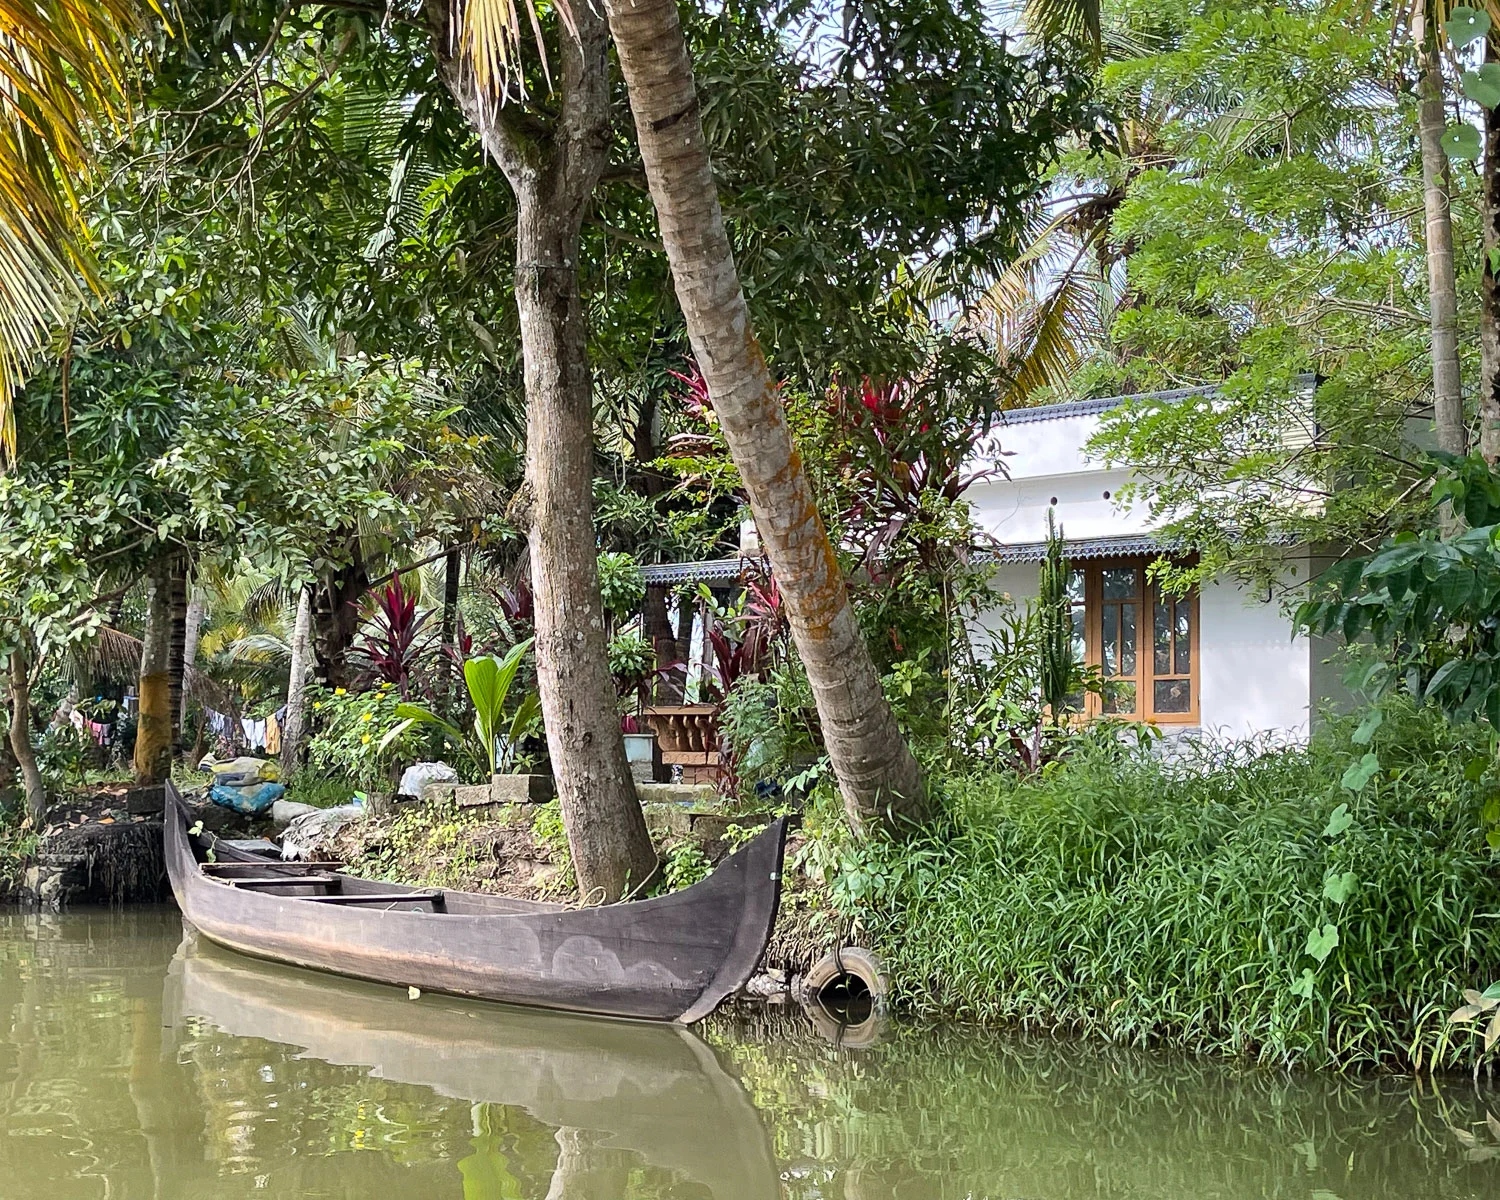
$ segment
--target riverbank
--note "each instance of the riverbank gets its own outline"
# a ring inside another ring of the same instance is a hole
[[[1446,1025],[1465,988],[1483,990],[1500,976],[1500,869],[1486,835],[1500,792],[1486,731],[1394,705],[1376,730],[1341,721],[1322,729],[1307,746],[1182,747],[1172,756],[1101,738],[1083,741],[1068,759],[1026,779],[989,773],[947,779],[947,823],[908,842],[843,847],[835,892],[886,964],[898,1004],[912,1013],[1037,1030],[1064,1030],[1119,1044],[1169,1047],[1279,1065],[1420,1071],[1469,1065],[1477,1046],[1471,1030]]]
[[[1081,739],[1067,758],[1032,776],[987,772],[937,778],[947,813],[942,823],[907,841],[857,842],[847,834],[834,795],[816,796],[789,842],[781,912],[764,960],[763,991],[795,991],[797,978],[836,946],[867,946],[879,957],[897,1009],[922,1018],[1063,1032],[1118,1045],[1171,1048],[1284,1066],[1419,1071],[1467,1066],[1477,1047],[1471,1034],[1445,1024],[1466,988],[1482,989],[1500,978],[1500,870],[1484,834],[1500,788],[1484,737],[1412,711],[1393,707],[1368,739],[1352,722],[1329,724],[1306,746],[1180,747],[1170,756],[1104,735]],[[315,848],[371,878],[568,902],[578,901],[557,805],[491,805],[471,810],[440,801],[350,821]],[[741,835],[731,814],[686,820],[680,805],[677,818],[653,816],[666,888],[686,887],[709,870]]]

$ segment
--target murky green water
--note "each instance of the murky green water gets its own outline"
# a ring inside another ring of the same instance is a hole
[[[1487,1128],[1485,1098],[1459,1082],[1434,1089],[1395,1079],[1352,1081],[1239,1070],[1043,1040],[980,1037],[966,1031],[894,1031],[860,1051],[826,1042],[799,1016],[722,1018],[699,1034],[454,1003],[269,967],[186,940],[175,912],[41,916],[0,915],[0,1197],[4,1200],[158,1200],[209,1197],[387,1200],[614,1200],[619,1197],[1044,1198],[1296,1197],[1305,1200],[1500,1196],[1500,1121]]]

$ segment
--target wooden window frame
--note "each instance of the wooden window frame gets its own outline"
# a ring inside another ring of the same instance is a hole
[[[1175,672],[1158,676],[1155,671],[1154,620],[1161,594],[1156,583],[1148,577],[1147,569],[1156,556],[1089,559],[1072,562],[1069,567],[1084,574],[1084,613],[1085,663],[1095,667],[1103,664],[1103,576],[1105,571],[1129,569],[1136,571],[1136,591],[1133,597],[1108,602],[1136,604],[1136,670],[1134,676],[1114,676],[1109,678],[1132,680],[1136,686],[1136,708],[1131,712],[1103,712],[1103,696],[1090,691],[1085,698],[1082,719],[1108,718],[1139,723],[1165,725],[1196,725],[1200,724],[1201,680],[1200,630],[1201,608],[1197,590],[1172,603],[1189,605],[1189,670],[1186,676]],[[1155,683],[1160,680],[1183,679],[1189,680],[1191,701],[1188,712],[1154,712]]]

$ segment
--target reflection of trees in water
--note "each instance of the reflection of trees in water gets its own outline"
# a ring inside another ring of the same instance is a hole
[[[890,1027],[873,1049],[851,1053],[810,1035],[801,1014],[760,1009],[729,1012],[703,1030],[724,1063],[753,1094],[793,1199],[868,1200],[894,1196],[1089,1198],[1307,1197],[1321,1191],[1349,1200],[1412,1195],[1456,1199],[1500,1194],[1500,1162],[1466,1160],[1486,1147],[1483,1106],[1465,1080],[1417,1087],[1405,1080],[1294,1076],[1052,1040]],[[522,1107],[447,1098],[428,1088],[381,1078],[368,1067],[325,1062],[278,1041],[231,1035],[202,1019],[162,1030],[162,971],[177,938],[90,916],[87,925],[31,925],[22,937],[0,936],[0,1138],[0,1196],[52,1200],[110,1196],[160,1200],[209,1195],[218,1200],[329,1195],[374,1200],[669,1200],[707,1200],[709,1192],[586,1129],[542,1123]],[[631,1075],[671,1062],[654,1053],[629,1060]],[[1464,1146],[1449,1126],[1475,1130],[1476,1146]],[[728,1188],[716,1200],[743,1200]]]
[[[1043,1037],[892,1026],[870,1050],[851,1052],[812,1037],[798,1015],[736,1009],[711,1021],[705,1035],[735,1067],[767,1121],[791,1196],[842,1195],[850,1200],[933,1192],[958,1196],[1095,1197],[1305,1196],[1320,1189],[1342,1198],[1407,1195],[1466,1197],[1498,1194],[1500,1164],[1470,1164],[1449,1126],[1484,1120],[1484,1103],[1463,1080],[1416,1086],[1409,1079],[1290,1074]]]

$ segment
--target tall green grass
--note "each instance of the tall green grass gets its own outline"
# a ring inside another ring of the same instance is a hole
[[[1392,707],[1370,745],[1354,745],[1352,721],[1325,728],[1306,747],[1190,747],[1171,757],[1088,739],[1071,758],[1028,780],[991,774],[949,780],[950,824],[911,844],[873,846],[855,861],[862,918],[889,969],[900,1001],[914,1010],[982,1021],[1077,1030],[1125,1044],[1164,1044],[1280,1063],[1408,1068],[1454,1063],[1472,1053],[1466,1036],[1450,1042],[1442,1024],[1462,989],[1500,979],[1500,858],[1486,846],[1482,809],[1500,785],[1484,728],[1453,727],[1428,714]],[[1348,769],[1373,751],[1381,771],[1352,792]]]

